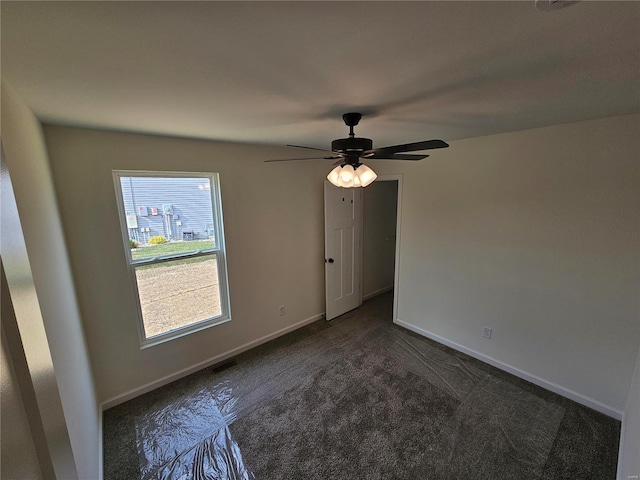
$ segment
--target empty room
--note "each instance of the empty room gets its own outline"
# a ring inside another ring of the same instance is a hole
[[[0,251],[2,271],[2,390],[0,478],[105,480],[198,479],[540,479],[630,480],[640,474],[640,2],[526,0],[514,2],[214,1],[1,1],[2,147]]]

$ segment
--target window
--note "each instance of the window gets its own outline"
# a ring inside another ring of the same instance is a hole
[[[139,329],[143,348],[230,320],[221,202],[218,175],[197,173],[114,171],[114,181],[127,262],[138,301]]]

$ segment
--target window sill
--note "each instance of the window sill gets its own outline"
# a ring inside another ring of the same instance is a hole
[[[140,347],[141,350],[151,347],[186,336],[209,328],[229,322],[232,317],[227,316],[225,317],[218,317],[213,319],[207,320],[178,329],[143,340]]]

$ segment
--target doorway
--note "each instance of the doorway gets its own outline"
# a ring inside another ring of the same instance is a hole
[[[362,267],[362,299],[366,300],[389,291],[393,291],[394,297],[394,320],[396,317],[396,300],[398,280],[397,276],[399,244],[398,240],[401,179],[399,175],[380,175],[373,183],[363,190]]]
[[[325,247],[326,319],[330,320],[357,307],[365,300],[393,289],[394,295],[393,320],[397,319],[397,307],[399,244],[402,174],[394,175],[380,175],[374,183],[363,189],[344,189],[332,186],[329,182],[325,182]]]

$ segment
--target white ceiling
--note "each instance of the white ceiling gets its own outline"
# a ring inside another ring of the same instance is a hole
[[[44,122],[277,145],[291,143],[327,148],[330,141],[347,133],[340,114],[351,110],[366,114],[355,133],[374,139],[377,146],[436,138],[451,140],[640,111],[640,2],[582,2],[554,12],[538,11],[532,1],[502,2],[1,2],[2,75]]]

